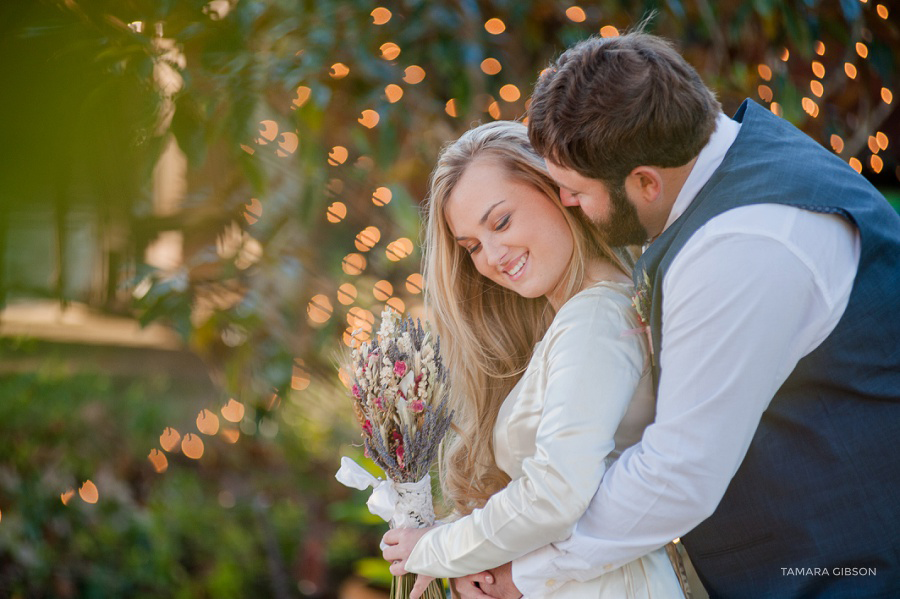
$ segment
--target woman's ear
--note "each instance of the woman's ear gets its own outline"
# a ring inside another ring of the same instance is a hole
[[[644,204],[652,204],[662,197],[663,187],[663,180],[660,171],[656,168],[648,166],[638,166],[633,169],[626,178],[625,183],[626,190],[632,201],[639,201]]]

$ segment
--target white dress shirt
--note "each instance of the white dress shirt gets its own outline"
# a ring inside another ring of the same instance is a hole
[[[694,234],[673,261],[663,282],[663,328],[656,421],[646,429],[642,441],[625,452],[605,475],[594,498],[570,539],[543,547],[513,562],[513,581],[527,598],[542,597],[569,580],[587,580],[616,568],[690,531],[713,513],[747,451],[765,408],[801,358],[813,351],[836,326],[847,305],[860,256],[859,231],[842,217],[805,211],[783,205],[765,204],[735,208],[712,219]],[[699,156],[674,205],[666,228],[683,213],[720,164],[738,134],[741,125],[720,114],[716,130]]]

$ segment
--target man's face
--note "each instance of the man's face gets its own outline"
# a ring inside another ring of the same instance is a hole
[[[596,227],[599,236],[611,246],[642,245],[649,239],[648,233],[640,218],[635,204],[630,200],[624,185],[611,188],[599,180],[586,177],[572,169],[558,165],[548,160],[547,167],[550,175],[560,187],[560,195],[563,205],[571,207],[579,206]]]

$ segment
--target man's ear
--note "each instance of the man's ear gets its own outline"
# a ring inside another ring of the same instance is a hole
[[[632,199],[647,204],[652,204],[662,197],[663,187],[663,180],[661,174],[657,168],[646,166],[638,166],[633,169],[626,178],[625,183],[626,190]]]

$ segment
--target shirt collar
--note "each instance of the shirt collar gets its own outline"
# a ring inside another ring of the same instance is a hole
[[[667,221],[663,230],[667,228],[685,212],[699,192],[712,176],[715,171],[721,164],[739,132],[741,124],[728,117],[723,113],[719,113],[716,122],[716,127],[709,140],[699,154],[695,163],[689,175],[681,189],[674,203]]]

